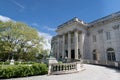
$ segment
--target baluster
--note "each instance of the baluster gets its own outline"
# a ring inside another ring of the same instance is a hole
[[[71,64],[70,66],[70,71],[71,69]]]
[[[57,65],[57,71],[59,71],[59,65]]]
[[[68,70],[70,70],[70,65],[68,65]]]
[[[59,72],[60,70],[60,64],[59,66]]]
[[[57,67],[58,68],[56,64],[56,70],[54,71],[57,71]]]
[[[63,67],[64,68],[62,64],[62,71],[64,70]]]

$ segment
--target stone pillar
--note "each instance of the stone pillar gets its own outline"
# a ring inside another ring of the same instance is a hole
[[[71,57],[71,34],[72,33],[68,32],[68,58],[70,61]]]
[[[62,42],[63,40],[62,47],[62,58],[66,57],[64,56],[65,54],[65,34],[63,34]]]
[[[83,51],[84,43],[85,33],[82,32],[80,36],[80,40],[81,38],[80,42],[81,46],[80,44],[81,55],[81,58],[84,59],[83,56]]]
[[[57,58],[58,60],[60,56],[59,55],[59,48],[60,50],[59,43],[59,37],[58,35],[57,41],[58,45],[57,43]]]
[[[78,59],[78,31],[75,31],[74,33],[75,39],[74,37],[74,42],[75,46],[74,44],[75,48],[75,59]]]

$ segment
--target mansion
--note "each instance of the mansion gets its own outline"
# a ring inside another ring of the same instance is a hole
[[[52,38],[52,42],[51,42],[54,55],[57,59],[58,60],[63,60],[67,59],[68,62],[70,62],[74,60],[82,59],[84,61],[88,61],[86,62],[90,63],[90,61],[94,61],[97,63],[101,62],[102,64],[106,64],[106,62],[120,62],[120,12],[118,12],[107,16],[94,21],[89,23],[85,23],[84,21],[77,19],[79,18],[74,18],[58,26],[56,31],[57,33],[57,35]]]

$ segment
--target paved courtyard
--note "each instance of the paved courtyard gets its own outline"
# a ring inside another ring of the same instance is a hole
[[[27,77],[21,78],[7,79],[8,80],[120,80],[120,70],[118,70],[114,69],[101,66],[93,65],[84,64],[85,70],[78,73],[69,74],[59,75],[52,75],[48,76],[48,75],[37,76]]]

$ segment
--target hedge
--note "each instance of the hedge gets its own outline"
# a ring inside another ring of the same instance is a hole
[[[7,78],[21,77],[30,76],[36,75],[40,75],[47,74],[47,65],[42,63],[40,64],[41,63],[37,63],[30,65],[25,65],[27,66],[23,65],[7,65],[3,67],[0,67],[0,79]]]
[[[23,62],[19,63],[19,61],[15,61],[14,63],[15,65],[24,64],[34,64],[36,62]],[[0,66],[1,65],[5,64],[3,65],[9,65],[11,63],[8,61],[4,62],[0,62]]]

